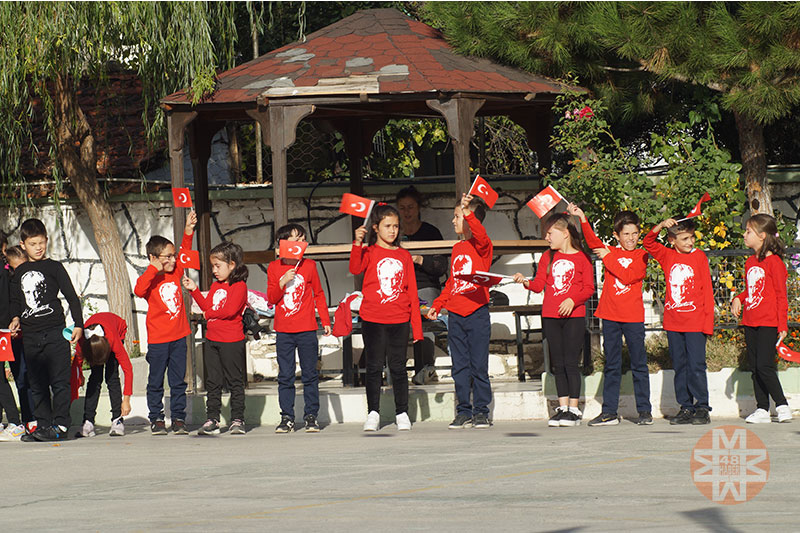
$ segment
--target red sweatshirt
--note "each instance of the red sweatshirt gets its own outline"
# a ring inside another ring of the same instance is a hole
[[[443,308],[462,316],[469,315],[489,302],[489,289],[466,281],[455,278],[455,274],[467,274],[477,271],[490,271],[493,253],[493,244],[480,221],[471,212],[463,218],[467,223],[472,235],[470,239],[460,241],[454,246],[451,254],[450,275],[440,295],[436,298],[431,306],[438,311]]]
[[[702,332],[708,335],[713,334],[714,318],[714,304],[709,265],[706,255],[700,250],[694,249],[688,255],[656,242],[657,234],[651,231],[644,237],[643,244],[645,248],[659,263],[664,271],[667,287],[664,310],[663,325],[664,330],[679,332]]]
[[[245,339],[242,316],[247,302],[247,287],[245,282],[240,281],[230,285],[226,282],[214,281],[205,297],[198,288],[192,291],[192,297],[204,313],[207,322],[206,337],[210,341],[227,343],[241,341]]]
[[[283,333],[294,333],[318,330],[314,307],[316,309],[323,327],[331,325],[325,294],[322,288],[315,261],[303,258],[297,266],[295,278],[282,289],[280,287],[280,278],[295,265],[284,264],[280,258],[269,264],[267,274],[268,285],[267,290],[267,298],[269,303],[275,305],[274,330]]]
[[[593,267],[584,253],[580,252],[568,254],[550,249],[543,253],[539,261],[535,278],[528,285],[528,289],[534,292],[544,292],[541,316],[547,318],[569,318],[585,316],[585,303],[592,295],[594,291],[594,278]],[[568,298],[572,298],[574,305],[571,314],[567,317],[560,315],[558,310],[561,303]],[[550,274],[546,273],[550,265]]]
[[[104,332],[104,336],[109,342],[111,354],[115,357],[124,375],[123,395],[128,396],[132,395],[133,380],[133,373],[131,361],[124,345],[124,341],[127,331],[127,324],[122,318],[115,314],[108,312],[102,312],[94,315],[85,322],[85,329],[88,329],[95,325],[100,325]],[[79,373],[82,367],[83,361],[82,354],[84,341],[82,340],[76,344],[76,352],[73,361],[73,367],[77,368]]]
[[[135,296],[146,299],[148,304],[148,311],[146,317],[146,324],[148,336],[148,343],[163,343],[175,341],[184,337],[190,333],[189,325],[184,305],[181,280],[185,271],[178,260],[173,273],[159,272],[151,264],[138,279],[134,289]],[[191,249],[193,234],[184,234],[178,257],[182,251]]]
[[[410,321],[414,340],[422,340],[421,316],[413,261],[409,252],[403,248],[387,249],[376,245],[366,246],[353,244],[350,255],[349,270],[353,275],[364,273],[362,288],[363,298],[360,309],[360,317],[367,321],[385,324],[400,324]]]
[[[648,255],[646,251],[638,248],[629,252],[620,246],[614,247],[608,247],[596,236],[588,222],[582,222],[581,226],[587,244],[591,249],[606,248],[611,251],[602,259],[605,269],[605,274],[602,292],[595,315],[603,319],[627,323],[644,323],[644,307],[642,295],[642,283],[646,275]]]
[[[742,325],[756,327],[760,326],[777,327],[778,331],[788,331],[787,321],[788,311],[787,288],[787,269],[781,258],[776,255],[770,255],[760,262],[755,255],[748,258],[745,265],[745,274],[746,290],[735,297],[742,302]]]

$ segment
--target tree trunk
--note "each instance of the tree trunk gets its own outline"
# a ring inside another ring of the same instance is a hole
[[[100,258],[104,269],[107,285],[109,310],[125,320],[131,332],[135,332],[136,325],[133,319],[131,289],[120,237],[110,206],[100,188],[96,178],[96,157],[93,134],[84,114],[77,102],[74,89],[66,78],[60,76],[55,79],[53,99],[59,162],[67,175],[89,217],[92,224]],[[125,341],[126,349],[131,351],[133,335],[127,335]]]
[[[765,146],[763,126],[750,118],[734,111],[734,115],[737,126],[742,163],[742,175],[745,179],[746,189],[751,215],[762,213],[773,215],[770,191],[767,178]]]

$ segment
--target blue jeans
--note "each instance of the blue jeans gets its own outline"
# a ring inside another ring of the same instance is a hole
[[[651,412],[649,374],[647,364],[647,355],[644,342],[645,338],[644,323],[627,323],[603,319],[602,323],[603,331],[605,362],[602,413],[616,414],[618,409],[621,375],[622,353],[622,337],[624,336],[629,350],[637,412]]]
[[[309,415],[317,416],[319,409],[319,375],[317,370],[318,350],[318,340],[316,331],[303,331],[305,332],[289,333],[277,332],[276,341],[276,352],[279,369],[278,380],[279,404],[282,416],[287,416],[294,420],[295,388],[296,367],[295,358],[295,350],[299,359],[301,371],[301,380],[303,384],[304,416]]]
[[[149,418],[151,422],[164,419],[163,395],[164,391],[164,375],[166,371],[170,390],[170,410],[172,419],[186,421],[186,394],[187,384],[185,380],[187,347],[185,337],[171,342],[149,344],[146,359],[149,365],[149,371],[147,387],[147,399],[149,411]]]
[[[488,360],[491,329],[488,306],[484,305],[466,317],[449,312],[448,341],[452,363],[452,372],[457,400],[457,413],[472,416],[476,414],[488,414],[492,395],[488,372]],[[472,394],[472,402],[469,395]]]
[[[682,409],[693,411],[700,407],[710,410],[706,370],[706,335],[701,332],[681,332],[667,331],[669,350],[674,370],[674,386],[676,398]]]

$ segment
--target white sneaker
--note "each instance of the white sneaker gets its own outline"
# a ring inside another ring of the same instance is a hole
[[[378,412],[374,411],[370,411],[365,422],[363,427],[363,431],[373,432],[378,431],[380,424],[380,416]]]
[[[756,424],[761,423],[771,423],[771,418],[769,412],[763,409],[758,408],[750,415],[744,420],[748,423]]]
[[[784,422],[788,422],[792,420],[792,413],[791,408],[785,404],[780,406],[776,406],[777,420],[780,423]]]
[[[411,431],[412,425],[407,413],[404,412],[396,415],[396,423],[398,431]]]
[[[4,442],[15,441],[19,441],[22,435],[25,434],[25,427],[22,425],[17,425],[10,423],[0,434],[0,441]]]
[[[81,431],[81,437],[94,437],[96,434],[94,425],[91,421],[86,420],[83,425]]]
[[[124,436],[125,432],[123,420],[121,417],[112,421],[112,425],[109,434],[111,436]]]

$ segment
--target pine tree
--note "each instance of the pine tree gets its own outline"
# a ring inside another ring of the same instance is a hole
[[[493,58],[539,73],[562,76],[571,71],[612,104],[616,103],[628,118],[657,106],[656,94],[652,89],[662,82],[673,81],[706,87],[721,94],[723,107],[733,113],[736,121],[742,160],[742,171],[751,212],[773,213],[767,182],[763,127],[789,115],[800,102],[800,2],[550,2],[454,3],[427,3],[424,13],[428,20],[442,28],[446,37],[462,53]]]

